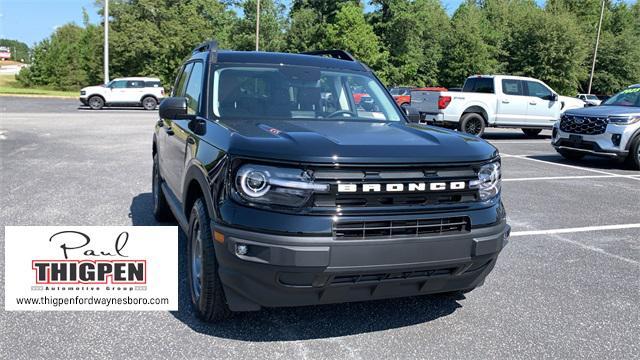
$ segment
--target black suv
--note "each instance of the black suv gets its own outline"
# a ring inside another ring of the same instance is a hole
[[[469,291],[481,284],[492,269],[510,233],[500,195],[500,158],[497,150],[480,138],[410,122],[369,68],[344,51],[332,50],[300,54],[222,51],[212,42],[198,46],[180,70],[171,96],[161,103],[153,140],[153,192],[155,217],[163,222],[174,216],[187,235],[188,269],[191,298],[199,316],[208,321],[220,320],[234,311],[249,311],[267,307],[310,305],[449,292]],[[355,89],[366,90],[368,101],[356,101]]]

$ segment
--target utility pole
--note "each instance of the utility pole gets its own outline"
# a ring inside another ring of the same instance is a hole
[[[104,58],[104,82],[106,85],[109,81],[109,50],[108,29],[109,17],[108,6],[109,0],[104,0]]]
[[[255,47],[255,51],[259,51],[259,37],[260,17],[260,0],[256,0],[256,32]]]
[[[596,42],[594,52],[592,65],[587,94],[591,94],[591,91],[593,79],[595,68],[598,48],[601,30],[605,5],[605,0],[603,0],[602,3],[601,12],[598,26]]]

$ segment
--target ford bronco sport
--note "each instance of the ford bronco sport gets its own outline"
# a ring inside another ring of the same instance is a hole
[[[300,54],[222,51],[212,42],[198,46],[180,70],[172,94],[160,104],[158,120],[153,137],[153,184],[154,216],[162,222],[174,216],[187,236],[187,270],[191,298],[197,314],[206,321],[219,321],[234,311],[249,311],[267,307],[310,305],[438,293],[468,291],[482,284],[494,266],[510,232],[500,198],[501,180],[499,152],[482,139],[439,128],[411,124],[370,69],[343,51],[331,50]],[[357,105],[352,94],[355,89],[365,89],[371,100]]]

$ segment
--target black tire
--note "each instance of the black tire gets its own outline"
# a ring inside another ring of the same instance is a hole
[[[190,214],[188,239],[187,244],[188,279],[192,303],[198,317],[207,322],[217,322],[229,317],[231,313],[227,305],[222,285],[218,273],[218,266],[215,254],[209,216],[204,201],[200,198],[195,201]],[[196,263],[199,256],[199,267]],[[195,275],[199,270],[200,276]]]
[[[142,105],[145,110],[155,110],[158,104],[157,100],[153,97],[151,96],[147,96],[142,99]]]
[[[409,103],[403,103],[400,105],[401,109],[406,113],[404,114],[408,114],[407,109],[410,105]]]
[[[535,137],[539,135],[542,130],[543,129],[534,129],[528,128],[525,128],[521,129],[526,136],[531,137]]]
[[[160,222],[167,222],[173,219],[173,216],[161,187],[162,180],[160,175],[159,168],[158,157],[156,153],[153,158],[152,190],[153,204],[153,214],[156,220]]]
[[[468,113],[463,115],[460,121],[459,126],[459,130],[462,132],[480,137],[483,135],[485,128],[485,121],[483,117],[479,114],[475,113]]]
[[[90,97],[89,96],[88,103],[89,107],[94,110],[99,110],[103,108],[105,103],[103,98],[100,96],[95,95]]]
[[[629,154],[627,158],[627,162],[631,168],[636,170],[640,170],[640,136],[636,136],[636,137],[631,144],[629,148]]]
[[[586,154],[578,151],[576,151],[565,149],[557,149],[557,152],[561,155],[566,159],[568,160],[575,161],[582,159]]]

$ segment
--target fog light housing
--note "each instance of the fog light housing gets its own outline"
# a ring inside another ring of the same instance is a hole
[[[620,134],[613,134],[611,137],[612,142],[614,146],[619,147],[621,142],[621,139],[622,135]]]
[[[248,246],[244,244],[237,244],[235,245],[235,249],[236,255],[238,255],[243,256],[247,254],[249,250]]]

